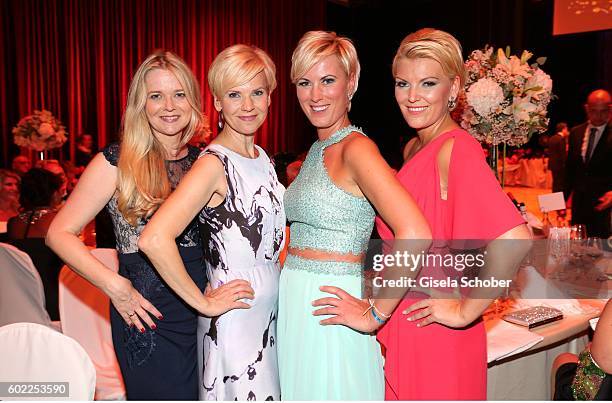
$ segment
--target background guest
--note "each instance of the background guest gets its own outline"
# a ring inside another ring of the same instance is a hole
[[[0,169],[0,222],[6,222],[11,217],[17,215],[19,208],[19,195],[20,191],[19,189],[21,178],[17,173],[6,169]]]
[[[560,122],[556,126],[555,134],[548,139],[547,148],[547,153],[549,158],[548,167],[551,170],[553,179],[553,183],[552,192],[559,192],[564,190],[565,167],[567,156],[567,138],[569,134],[568,124],[564,122]]]
[[[44,169],[56,175],[60,178],[61,182],[60,192],[62,199],[65,199],[68,194],[68,184],[69,180],[65,170],[58,160],[50,159],[46,160],[41,160],[36,163],[36,167]]]
[[[58,301],[58,276],[63,263],[55,253],[45,245],[45,239],[50,225],[56,214],[61,204],[61,189],[62,181],[58,176],[46,170],[38,168],[33,168],[22,177],[20,200],[22,210],[19,215],[10,219],[7,226],[9,242],[26,253],[30,256],[40,275],[45,290],[46,308],[52,320],[59,320]]]
[[[74,166],[80,170],[79,175],[83,171],[94,155],[93,144],[93,137],[89,134],[81,134],[77,139],[77,146],[75,152],[75,157]]]
[[[12,163],[12,167],[13,171],[14,171],[21,176],[22,176],[31,169],[32,165],[30,158],[24,155],[18,155],[13,159]]]
[[[608,300],[601,314],[594,333],[592,342],[579,356],[569,353],[563,353],[555,359],[552,369],[552,387],[554,400],[612,400],[612,301]]]
[[[612,116],[612,100],[609,92],[600,88],[590,93],[584,106],[588,121],[573,128],[570,133],[565,185],[565,198],[572,196],[571,206],[572,210],[572,224],[586,224],[587,235],[605,238],[610,237],[610,203],[612,187],[612,129],[610,123]]]

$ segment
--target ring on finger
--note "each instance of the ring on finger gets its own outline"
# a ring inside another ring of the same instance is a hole
[[[127,313],[130,318],[136,315],[135,312],[131,312],[133,313]]]

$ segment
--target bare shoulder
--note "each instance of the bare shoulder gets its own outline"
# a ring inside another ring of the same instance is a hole
[[[380,155],[379,150],[375,142],[368,137],[358,133],[353,133],[345,139],[345,145],[343,151],[344,159],[348,161],[358,158],[361,159],[371,157],[375,157]]]
[[[210,153],[206,153],[201,155],[194,163],[190,171],[190,172],[194,171],[198,172],[205,171],[213,175],[224,175],[224,167],[223,163],[218,155]]]
[[[117,183],[117,167],[108,160],[102,152],[98,152],[87,166],[80,178],[78,183],[85,182],[91,182],[94,184],[99,183],[99,181]]]

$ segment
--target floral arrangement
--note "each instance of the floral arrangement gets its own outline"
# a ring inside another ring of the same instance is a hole
[[[38,151],[45,151],[62,146],[67,140],[65,128],[58,119],[53,116],[50,111],[44,110],[35,110],[33,114],[22,118],[17,125],[12,130],[14,137],[14,144],[25,147]]]
[[[545,58],[540,58],[533,64],[527,64],[533,53],[524,50],[520,58],[510,54],[510,49],[494,51],[492,47],[487,46],[482,50],[473,51],[465,63],[467,74],[466,91],[459,98],[459,123],[477,139],[493,145],[504,144],[518,146],[525,144],[533,134],[544,132],[548,126],[547,108],[552,96],[552,79],[539,66],[545,62]]]

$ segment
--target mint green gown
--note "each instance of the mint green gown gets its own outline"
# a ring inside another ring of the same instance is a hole
[[[326,317],[311,315],[315,309],[311,304],[315,299],[333,296],[319,291],[321,285],[338,286],[357,298],[361,296],[363,265],[340,262],[311,260],[288,255],[280,277],[277,334],[281,396],[282,400],[384,400],[384,372],[380,346],[374,336],[363,334],[344,326],[321,326],[318,322]],[[375,212],[367,200],[353,195],[337,187],[330,179],[323,163],[323,153],[325,148],[340,141],[353,132],[364,133],[352,125],[340,130],[325,140],[315,142],[309,151],[298,176],[286,191],[284,198],[285,210],[291,228],[290,247],[358,254],[365,252],[374,222]]]

